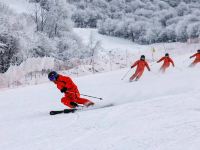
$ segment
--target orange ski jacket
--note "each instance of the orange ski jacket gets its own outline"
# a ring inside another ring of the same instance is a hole
[[[53,82],[56,84],[58,89],[60,90],[64,88],[67,88],[69,90],[67,91],[73,92],[77,92],[78,90],[77,86],[76,86],[70,77],[59,75],[56,81]]]
[[[133,68],[136,66],[137,66],[137,70],[136,68],[137,71],[142,70],[146,69],[144,68],[147,67],[147,68],[150,72],[150,68],[148,64],[145,60],[139,60],[137,61],[130,67]]]
[[[162,66],[164,67],[168,67],[170,64],[171,62],[173,66],[175,66],[173,60],[169,57],[162,57],[161,59],[156,62],[158,63],[162,61],[164,61],[164,62]]]
[[[200,53],[197,53],[193,55],[189,58],[191,58],[196,57],[193,63],[197,63],[200,62]]]

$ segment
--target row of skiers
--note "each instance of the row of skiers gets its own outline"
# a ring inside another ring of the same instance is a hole
[[[61,103],[62,103],[70,108],[75,108],[79,106],[79,105],[83,105],[87,107],[90,106],[94,105],[94,102],[91,101],[85,98],[81,98],[80,95],[78,88],[75,84],[70,77],[61,75],[54,71],[53,71],[48,74],[48,76],[49,80],[55,83],[57,87],[60,91],[62,93],[64,93],[64,97],[61,99]],[[138,60],[130,67],[132,68],[137,67],[135,73],[130,77],[130,81],[137,80],[141,77],[144,71],[145,67],[150,71],[150,68],[148,64],[145,60],[145,56],[143,54],[140,58],[140,60]],[[168,53],[166,53],[164,57],[157,61],[157,63],[160,63],[161,61],[165,61],[164,62],[160,69],[163,73],[170,65],[170,62],[173,66],[174,67],[175,66],[173,60],[170,58]],[[200,50],[198,50],[197,53],[189,57],[191,58],[196,57],[192,64],[189,66],[193,66],[200,62]]]
[[[136,81],[139,80],[139,79],[142,75],[144,71],[145,67],[150,71],[150,68],[148,64],[145,60],[145,56],[143,54],[140,58],[140,60],[138,60],[130,67],[132,68],[137,67],[135,73],[131,76],[129,80],[130,82],[134,80]],[[164,73],[166,70],[170,65],[170,62],[174,68],[175,67],[174,62],[170,57],[168,53],[166,53],[164,57],[163,57],[159,60],[156,62],[159,63],[163,61],[164,62],[161,67],[160,70],[160,71]],[[195,59],[190,65],[190,67],[192,67],[196,65],[196,64],[200,62],[200,50],[198,50],[196,51],[198,52],[193,55],[189,57],[190,59],[194,57],[195,57]]]

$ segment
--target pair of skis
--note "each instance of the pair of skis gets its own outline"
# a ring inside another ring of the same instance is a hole
[[[50,115],[55,115],[65,113],[73,113],[79,109],[65,109],[63,110],[50,111]]]
[[[67,109],[52,111],[50,111],[50,115],[65,114],[73,113],[77,112],[91,110],[104,108],[109,107],[111,107],[115,105],[111,103],[112,104],[107,104],[100,106],[92,106],[88,108],[86,107],[82,107],[79,109],[80,108]]]

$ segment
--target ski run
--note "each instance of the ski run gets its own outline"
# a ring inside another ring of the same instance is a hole
[[[129,150],[198,150],[200,146],[200,121],[199,117],[200,113],[199,98],[200,100],[199,86],[200,82],[199,77],[200,71],[199,66],[192,68],[187,68],[181,65],[182,60],[178,63],[179,58],[174,60],[181,69],[172,68],[164,75],[157,72],[159,68],[155,66],[150,73],[145,71],[143,77],[137,82],[128,83],[128,78],[121,80],[122,76],[129,68],[111,72],[74,78],[75,83],[79,86],[81,93],[103,96],[104,100],[92,100],[99,106],[114,102],[115,106],[102,109],[98,109],[90,111],[85,111],[69,114],[64,114],[53,116],[48,115],[50,110],[66,108],[59,102],[63,95],[56,90],[54,85],[50,83],[7,90],[0,91],[1,106],[0,113],[0,127],[1,131],[0,138],[0,149],[5,150],[56,150],[54,149],[64,150],[68,149],[73,150],[81,150],[85,149],[90,150],[120,150],[124,149]]]

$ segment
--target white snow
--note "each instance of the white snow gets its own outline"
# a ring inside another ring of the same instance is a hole
[[[2,2],[7,5],[15,11],[15,12],[20,13],[29,13],[27,14],[33,13],[34,7],[35,6],[27,1],[29,0],[1,0],[0,2]]]
[[[200,100],[199,86],[200,82],[199,78],[200,70],[200,66],[193,68],[188,68],[183,65],[182,60],[178,58],[175,61],[178,68],[171,69],[164,75],[158,73],[159,64],[152,66],[152,72],[145,71],[143,76],[140,81],[129,83],[127,78],[132,74],[129,74],[125,80],[120,80],[123,75],[129,68],[117,71],[87,76],[74,79],[80,89],[81,93],[95,96],[104,97],[103,101],[92,99],[97,105],[101,105],[113,102],[116,106],[102,109],[92,110],[71,114],[63,114],[55,116],[51,116],[48,114],[50,110],[57,110],[65,108],[60,102],[62,95],[52,83],[43,84],[39,85],[1,91],[0,94],[0,121],[0,149],[5,150],[56,150],[54,149],[64,150],[68,149],[73,150],[159,150],[198,150],[200,146],[200,107],[199,98]]]
[[[89,41],[91,35],[93,36],[95,40],[100,41],[102,46],[105,50],[124,50],[129,50],[134,51],[143,49],[148,47],[149,46],[145,46],[133,43],[132,41],[121,38],[108,36],[99,34],[98,33],[97,29],[85,28],[74,28],[74,32],[78,34],[82,39],[85,44],[87,44]]]

